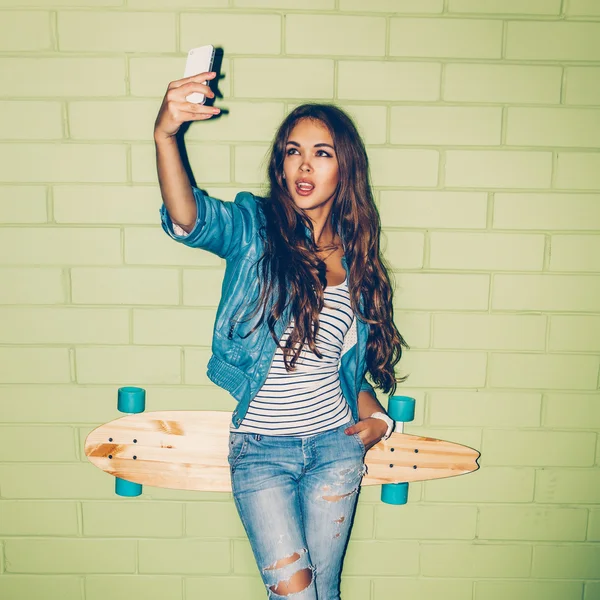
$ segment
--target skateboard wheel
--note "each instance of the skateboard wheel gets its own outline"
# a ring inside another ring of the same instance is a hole
[[[407,396],[393,396],[389,398],[388,409],[388,414],[393,420],[401,422],[408,422],[414,420],[415,410],[415,399]]]
[[[142,485],[137,483],[131,482],[117,477],[115,480],[115,491],[117,495],[125,497],[135,497],[141,495],[142,491]]]
[[[146,394],[145,389],[137,387],[123,387],[118,389],[118,403],[117,407],[120,412],[131,414],[143,413],[145,409],[145,396]]]
[[[408,483],[399,483],[395,484],[386,484],[382,485],[381,497],[381,501],[387,504],[400,505],[406,504],[408,499]]]

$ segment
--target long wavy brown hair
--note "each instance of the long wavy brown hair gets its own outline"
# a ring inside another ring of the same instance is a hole
[[[302,209],[295,205],[282,175],[287,142],[294,127],[301,119],[311,119],[324,125],[332,136],[338,161],[339,179],[330,217],[333,229],[340,236],[349,269],[348,277],[351,305],[356,315],[371,326],[366,351],[366,364],[374,384],[386,393],[394,393],[397,382],[407,379],[395,377],[394,368],[402,356],[402,347],[409,348],[393,321],[392,287],[387,267],[380,253],[380,217],[374,201],[369,179],[368,157],[362,140],[352,119],[338,107],[326,104],[305,104],[298,107],[287,116],[277,131],[268,159],[269,192],[262,202],[265,220],[262,236],[264,240],[264,252],[258,264],[259,277],[262,282],[257,310],[263,309],[259,324],[266,320],[272,336],[279,345],[274,326],[289,305],[295,325],[282,348],[286,370],[293,370],[304,345],[320,357],[316,344],[320,313],[324,305],[325,265],[316,252],[323,250],[314,242],[312,222]]]

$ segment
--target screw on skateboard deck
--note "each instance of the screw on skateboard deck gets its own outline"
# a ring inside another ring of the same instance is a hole
[[[142,493],[142,484],[166,488],[211,491],[231,491],[229,464],[227,460],[230,414],[222,411],[162,411],[145,413],[145,390],[129,387],[119,389],[118,410],[130,414],[98,427],[89,434],[85,443],[85,454],[94,465],[116,477],[116,493],[123,496],[136,496]],[[479,451],[466,446],[437,439],[403,434],[403,423],[414,418],[414,399],[402,396],[390,397],[388,412],[397,423],[396,430],[389,439],[374,445],[365,455],[367,470],[361,485],[382,485],[382,501],[391,504],[405,504],[407,500],[408,482],[450,477],[478,470]]]

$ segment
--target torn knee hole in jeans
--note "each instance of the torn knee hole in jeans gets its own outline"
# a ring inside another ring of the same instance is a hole
[[[353,490],[352,491],[345,494],[337,495],[326,496],[322,496],[322,499],[329,502],[338,502],[357,493],[358,491],[358,487]]]
[[[309,565],[308,567],[300,568],[287,579],[280,581],[276,584],[268,586],[269,590],[274,593],[281,596],[286,596],[300,592],[309,587],[313,580],[313,569]],[[264,568],[263,571],[269,571],[281,569],[300,560],[302,554],[306,553],[307,549],[303,549],[298,552],[295,552],[291,555],[277,561],[268,567]]]

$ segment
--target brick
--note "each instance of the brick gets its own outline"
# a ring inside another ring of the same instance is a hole
[[[443,10],[443,0],[420,0],[417,4],[411,0],[374,0],[370,3],[368,8],[370,12],[405,13],[409,14],[412,13],[441,13]],[[361,0],[340,0],[340,10],[345,11],[364,11],[365,5]]]
[[[493,227],[499,229],[526,229],[546,231],[551,230],[595,230],[600,219],[600,195],[584,194],[562,194],[558,193],[538,194],[513,194],[497,193],[494,197],[494,204]]]
[[[89,537],[177,537],[182,535],[183,525],[183,505],[175,503],[141,502],[134,504],[116,502],[84,502],[82,506],[83,516],[83,535]]]
[[[47,228],[23,228],[3,229],[0,234],[0,263],[29,265],[94,264],[117,264],[121,263],[120,233],[118,229],[68,228],[51,227]]]
[[[59,47],[61,51],[108,52],[173,52],[176,48],[176,22],[175,15],[166,13],[134,12],[92,12],[67,11],[58,13],[58,33]]]
[[[69,353],[67,348],[29,348],[1,347],[0,352],[0,383],[67,383],[71,379]]]
[[[112,311],[60,308],[56,309],[46,308],[6,308],[0,310],[0,323],[2,327],[0,335],[0,342],[10,344],[22,344],[59,343],[63,344],[80,343],[128,343],[128,314],[124,311]]]
[[[580,394],[568,394],[550,393],[545,396],[544,401],[544,408],[543,423],[544,427],[570,428],[585,429],[600,429],[600,401],[595,393],[590,395]]]
[[[598,137],[600,133],[600,110],[590,109],[544,108],[509,107],[507,113],[507,130],[506,143],[510,145],[566,147],[585,147],[594,148],[598,147]]]
[[[411,348],[428,348],[430,345],[430,340],[431,320],[429,314],[419,313],[418,312],[412,313],[395,310],[394,313],[394,321],[401,334],[407,341]]]
[[[257,98],[284,98],[333,99],[334,61],[325,59],[279,58],[240,58],[234,60],[235,75],[234,94],[236,98],[250,97]],[[306,78],[297,76],[300,74],[310,74],[310,85],[306,85]]]
[[[600,237],[568,235],[557,235],[551,237],[551,251],[549,271],[586,272],[596,272],[600,271]]]
[[[567,469],[543,469],[538,471],[536,477],[536,488],[535,499],[537,503],[578,504],[596,504],[600,502],[600,469],[579,469],[569,468]]]
[[[569,67],[565,69],[566,73],[566,94],[565,99],[567,104],[594,105],[600,104],[600,88],[597,83],[600,79],[600,68],[596,67]]]
[[[553,66],[506,65],[496,64],[461,64],[446,64],[445,71],[443,93],[443,98],[448,101],[472,102],[511,103],[550,103],[559,104],[561,96],[561,86],[562,68]]]
[[[125,228],[125,263],[132,265],[153,265],[194,266],[206,266],[213,267],[221,265],[221,258],[202,249],[188,247],[175,241],[163,231],[161,227],[156,226],[151,228],[146,227],[130,228]]]
[[[218,119],[213,119],[200,123],[190,129],[186,135],[186,139],[204,142],[210,141],[259,142],[270,142],[284,117],[284,103],[259,102],[227,101],[227,108],[229,112]]]
[[[571,541],[584,541],[587,525],[587,509],[573,508],[553,508],[510,506],[487,506],[479,508],[478,539],[498,540]]]
[[[588,154],[571,152],[569,153],[564,153],[558,152],[555,182],[555,187],[559,189],[583,189],[600,190],[600,154]]]
[[[76,351],[76,371],[78,383],[107,383],[129,385],[152,383],[166,384],[171,383],[179,383],[181,378],[180,353],[178,348],[144,347],[129,347],[79,348]]]
[[[587,534],[587,539],[591,541],[600,541],[600,509],[591,509],[589,515],[589,522]]]
[[[280,54],[281,48],[281,16],[276,14],[214,14],[205,13],[201,14],[182,14],[180,24],[180,51],[186,52],[190,49],[198,46],[198,31],[211,31],[211,44],[216,48],[226,48],[229,55],[260,54]],[[248,31],[252,31],[252,35],[248,36]]]
[[[339,99],[370,100],[376,98],[381,101],[437,101],[440,96],[441,65],[432,63],[381,61],[357,61],[341,60],[338,64],[338,83],[337,90]],[[369,85],[361,85],[360,81],[365,79],[368,73]]]
[[[211,385],[211,382],[206,375],[207,365],[212,353],[208,348],[185,348],[184,355],[184,383],[194,385]]]
[[[0,595],[7,600],[18,600],[24,598],[31,600],[83,600],[80,578],[73,576],[69,577],[65,576],[43,576],[37,575],[33,577],[26,575],[14,575],[4,574],[0,579]]]
[[[158,186],[86,186],[70,185],[70,186],[53,186],[53,212],[54,220],[59,223],[98,224],[149,224],[156,225],[159,220],[158,210],[162,202]]]
[[[79,532],[77,514],[77,504],[73,502],[57,502],[45,501],[41,502],[23,501],[1,501],[0,506],[0,531],[1,535],[36,536],[77,536]]]
[[[391,111],[391,144],[426,145],[497,145],[501,144],[502,109],[498,107],[484,107],[476,108],[464,107],[392,106]]]
[[[156,118],[160,106],[156,100],[141,100],[121,101],[84,101],[70,102],[68,106],[70,138],[78,140],[136,140],[152,141],[152,124]]]
[[[386,230],[382,236],[383,240],[384,255],[388,261],[392,269],[419,269],[423,267],[425,237],[423,233],[409,232],[400,232]]]
[[[46,539],[13,539],[5,541],[5,551],[10,572],[21,573],[133,573],[135,569],[135,541],[118,540]]]
[[[0,147],[0,181],[33,183],[34,182],[122,182],[126,180],[126,147],[121,145],[49,144],[16,144],[2,143]]]
[[[360,56],[384,56],[386,52],[385,44],[386,34],[386,23],[384,17],[358,16],[339,16],[327,15],[291,14],[286,16],[285,47],[286,54]]]
[[[114,484],[107,474],[87,463],[75,464],[6,464],[0,465],[0,477],[3,499],[69,499],[78,500],[87,498],[98,499],[102,498],[114,500]]]
[[[597,311],[597,299],[600,293],[600,281],[595,277],[580,275],[524,275],[496,274],[494,278],[492,304],[492,310],[514,310],[567,311],[573,312],[582,311]],[[565,368],[560,366],[561,372]]]
[[[65,302],[65,291],[63,287],[61,268],[0,268],[0,304],[59,304]]]
[[[421,575],[440,577],[514,578],[519,577],[528,577],[530,572],[532,548],[524,545],[492,544],[486,544],[446,543],[442,544],[424,543],[421,547]]]
[[[40,186],[0,186],[0,223],[43,223],[47,221],[46,200],[46,191],[44,187]]]
[[[509,59],[574,61],[579,60],[591,61],[600,59],[600,23],[532,21],[509,21],[507,25],[507,31],[505,57]]]
[[[169,309],[161,308],[156,310],[148,309],[133,309],[133,344],[159,345],[200,345],[207,346],[211,345],[215,315],[215,309]]]
[[[98,58],[94,57],[78,58],[52,58],[6,57],[0,59],[0,80],[11,81],[11,85],[3,87],[0,95],[13,97],[17,96],[38,98],[42,89],[44,97],[112,97],[125,94],[125,61],[121,58]],[[53,8],[57,5],[53,3]]]
[[[265,592],[265,587],[260,577],[231,577],[233,576],[215,577],[206,576],[202,577],[185,577],[187,598],[243,598],[246,600],[263,600]]]
[[[582,596],[582,583],[578,582],[543,581],[482,581],[475,582],[475,591],[474,600],[503,600],[507,598],[514,600],[529,600],[533,598],[543,598],[546,600],[580,600]]]
[[[165,95],[169,82],[183,78],[186,60],[184,56],[172,57],[166,56],[144,57],[129,57],[129,64],[130,94],[135,97],[150,97],[161,98]],[[225,76],[219,80],[218,88],[222,95],[227,98],[231,96],[230,89],[230,83],[232,70],[230,60],[223,58],[220,74]]]
[[[454,19],[444,19],[428,18],[424,19],[408,18],[393,18],[390,22],[390,56],[439,58],[440,57],[489,59],[500,58],[502,53],[502,23],[496,20]]]
[[[438,314],[433,316],[433,347],[448,349],[524,350],[544,350],[546,333],[546,318],[542,316],[508,315],[457,314]]]
[[[567,579],[590,579],[598,577],[598,565],[600,561],[600,545],[576,545],[570,544],[568,545],[539,545],[534,548],[532,571],[532,577],[540,578]]]
[[[245,540],[234,540],[232,545],[233,551],[233,572],[237,574],[260,576],[254,557],[249,542]]]
[[[438,182],[438,174],[439,152],[434,150],[414,149],[402,149],[372,148],[368,151],[372,181],[374,186],[399,186],[432,187],[436,186]]]
[[[500,270],[541,271],[543,266],[544,256],[545,236],[541,235],[469,233],[431,232],[430,237],[430,267],[436,269]]]
[[[64,462],[77,460],[75,449],[74,431],[72,427],[32,426],[0,426],[0,454],[4,462]]]
[[[359,502],[352,527],[351,534],[351,540],[369,539],[373,539],[374,521],[374,507],[363,502]]]
[[[595,356],[560,354],[508,354],[492,353],[488,376],[488,385],[492,387],[557,389],[595,389],[600,365],[600,358]]]
[[[584,600],[598,600],[600,597],[600,582],[586,582],[584,589]],[[579,597],[576,598],[579,600]]]
[[[471,600],[473,583],[467,580],[440,579],[424,578],[415,579],[401,578],[388,578],[384,579],[374,579],[374,585],[373,600],[387,600],[394,597],[405,598],[417,598],[428,599],[443,598],[446,600]]]
[[[497,467],[490,466],[464,477],[459,477],[436,481],[430,481],[425,483],[425,499],[429,502],[499,503],[529,503],[533,500],[535,471],[531,468],[519,468]]]
[[[154,8],[162,8],[171,10],[176,7],[187,8],[220,8],[229,6],[229,0],[128,0],[127,3],[128,7],[141,9]]]
[[[559,15],[561,11],[561,0],[529,0],[525,4],[519,0],[486,0],[484,3],[479,0],[449,0],[448,9],[450,13],[498,14],[515,14],[538,15]]]
[[[50,12],[3,11],[2,20],[0,24],[0,51],[4,52],[41,51],[52,49],[51,29]]]
[[[372,577],[383,576],[416,575],[419,571],[419,546],[417,542],[409,541],[354,541],[348,548],[344,563],[344,575],[360,575]]]
[[[270,8],[284,8],[298,9],[298,3],[294,0],[233,0],[233,6],[237,7]],[[334,8],[334,0],[306,0],[302,5],[302,9],[330,10]]]
[[[183,600],[182,578],[178,577],[162,576],[155,577],[136,574],[131,576],[126,575],[112,576],[108,575],[104,576],[93,575],[85,577],[85,594],[86,600],[104,600],[109,597],[113,600],[129,600],[133,598],[143,598],[147,600]]]
[[[245,538],[245,532],[233,502],[195,502],[186,504],[186,525],[185,534],[192,537],[213,538],[211,537],[222,538]]]
[[[247,146],[235,146],[235,173],[234,178],[236,182],[244,183],[259,184],[265,180],[268,162],[267,156],[269,151],[269,147],[265,145],[257,146],[259,145]]]
[[[183,272],[183,304],[189,306],[217,307],[221,297],[221,288],[224,276],[224,270],[215,268],[209,269],[185,269]]]
[[[194,165],[199,165],[199,169],[195,169],[199,184],[202,188],[206,182],[215,183],[228,183],[230,179],[230,147],[225,145],[189,144],[186,147],[190,164],[194,170]],[[131,149],[132,157],[132,180],[137,183],[158,183],[156,168],[156,157],[154,145],[147,144],[143,145],[134,144]]]
[[[367,106],[343,104],[341,108],[347,112],[354,121],[365,144],[369,145],[376,144],[384,144],[387,139],[387,107],[383,106]]]
[[[467,352],[419,351],[413,350],[405,355],[400,366],[401,375],[409,374],[408,384],[417,387],[483,387],[485,383],[486,366],[487,358],[485,352]]]
[[[101,268],[95,269],[75,268],[71,270],[72,293],[72,301],[76,304],[154,304],[161,305],[168,304],[173,305],[179,303],[179,295],[178,272],[173,269],[116,268]]]
[[[2,140],[17,140],[21,139],[50,140],[63,138],[62,103],[51,101],[1,101],[0,106],[0,124]],[[27,122],[26,128],[22,125]]]
[[[431,426],[519,427],[534,427],[540,425],[541,401],[541,394],[525,393],[510,393],[455,391],[436,391],[431,392],[428,399],[429,422]]]
[[[600,8],[594,0],[570,0],[566,11],[569,16],[600,16]]]
[[[397,506],[381,505],[376,507],[376,528],[375,537],[380,540],[391,539],[474,539],[477,519],[477,508],[473,506],[448,506],[407,505],[401,519],[398,519]]]
[[[486,227],[487,197],[486,193],[469,192],[418,191],[380,191],[379,210],[383,227],[421,228],[434,229],[446,228],[481,229]]]
[[[445,177],[446,186],[453,187],[515,188],[549,188],[551,183],[552,157],[551,152],[541,152],[461,150],[448,150],[446,154]]]
[[[483,451],[487,465],[514,466],[593,466],[595,455],[596,434],[591,432],[557,432],[526,430],[521,431],[489,429],[484,432],[483,441]]]
[[[51,8],[62,7],[77,7],[81,6],[98,7],[119,6],[122,4],[122,0],[23,0],[0,0],[0,6],[6,6],[10,7],[16,4],[22,7],[43,7],[47,6]]]
[[[429,273],[419,274],[404,273],[396,275],[397,285],[394,300],[394,306],[403,310],[411,309],[424,310],[487,310],[488,304],[489,277],[484,275],[439,274]]]
[[[216,540],[206,541],[180,539],[182,540],[140,540],[139,545],[139,573],[196,574],[223,574],[228,573],[231,559],[230,554],[230,544],[228,540]]]

